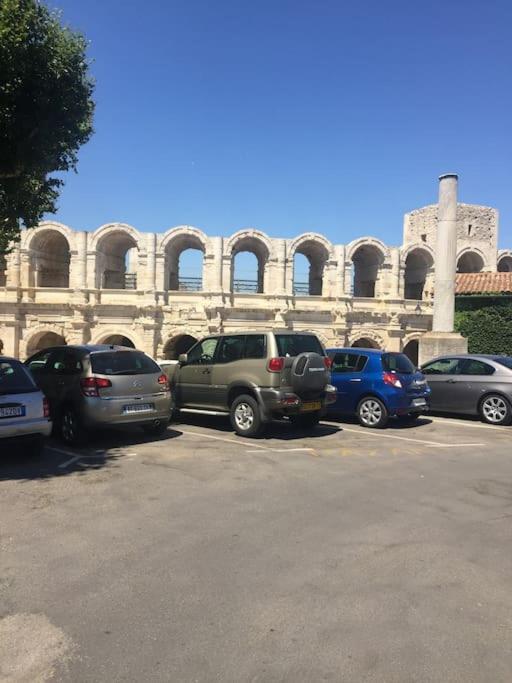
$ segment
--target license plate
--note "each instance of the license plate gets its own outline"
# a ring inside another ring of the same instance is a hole
[[[25,406],[9,406],[5,407],[0,407],[0,418],[19,417],[25,416]]]
[[[412,401],[412,405],[415,406],[422,406],[426,405],[426,400],[422,398],[417,398]]]
[[[321,403],[320,401],[316,401],[314,402],[307,402],[303,403],[300,409],[301,412],[310,412],[318,410],[322,409],[321,408]]]
[[[140,413],[145,412],[150,412],[154,410],[154,404],[150,404],[144,403],[146,404],[136,404],[128,405],[124,406],[123,411],[124,414]]]

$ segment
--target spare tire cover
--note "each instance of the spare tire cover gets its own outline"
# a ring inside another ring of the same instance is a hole
[[[291,369],[291,384],[294,392],[298,394],[313,392],[322,392],[328,382],[328,372],[325,366],[324,357],[314,352],[306,352],[298,355],[294,360]]]

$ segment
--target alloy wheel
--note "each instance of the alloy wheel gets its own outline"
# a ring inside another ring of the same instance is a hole
[[[234,419],[239,429],[245,431],[249,430],[252,426],[254,421],[254,413],[252,408],[249,404],[245,402],[240,402],[236,407],[234,413]]]
[[[379,423],[382,417],[382,409],[380,405],[377,401],[371,399],[366,401],[361,405],[360,409],[360,413],[361,421],[369,426],[374,426]]]
[[[482,405],[482,410],[485,417],[489,422],[498,424],[504,421],[508,413],[508,407],[504,399],[498,396],[492,396],[486,399],[485,399]]]

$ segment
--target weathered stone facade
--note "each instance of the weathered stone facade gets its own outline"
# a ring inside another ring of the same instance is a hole
[[[270,327],[314,330],[327,345],[370,345],[414,352],[414,341],[431,328],[436,218],[437,206],[429,206],[405,215],[403,246],[391,247],[374,238],[364,237],[347,245],[334,244],[318,233],[305,233],[294,239],[271,238],[257,229],[242,229],[230,237],[215,237],[189,226],[175,227],[162,234],[138,232],[134,227],[119,223],[107,224],[92,232],[77,232],[56,222],[44,222],[35,229],[24,231],[20,243],[0,266],[0,337],[4,352],[23,358],[35,350],[51,343],[129,342],[157,358],[174,357],[196,338],[209,333],[247,328]],[[463,204],[459,206],[458,257],[464,268],[497,270],[498,215],[494,209]],[[180,277],[179,266],[181,252],[192,247],[203,253],[203,268],[194,282]],[[237,281],[233,265],[237,253],[251,251],[258,259],[258,274],[252,283]],[[309,261],[309,283],[294,283],[294,257],[302,253]],[[512,263],[512,252],[499,252],[504,264]]]

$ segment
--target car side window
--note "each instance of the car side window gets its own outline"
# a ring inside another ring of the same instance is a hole
[[[218,338],[208,338],[203,340],[194,346],[187,355],[187,364],[193,364],[210,363],[213,361],[218,343]]]
[[[333,358],[333,362],[331,370],[334,373],[344,373],[361,372],[365,365],[366,365],[367,357],[359,354],[345,353],[336,353]]]
[[[79,374],[82,369],[81,363],[76,354],[76,353],[70,350],[61,349],[53,353],[49,362],[49,370],[52,374],[69,375]]]
[[[495,368],[481,361],[473,359],[467,359],[463,362],[461,370],[461,374],[479,376],[488,376],[494,374]]]
[[[256,335],[249,335],[246,337],[245,348],[245,352],[244,357],[248,359],[258,359],[265,358],[266,352],[265,339],[265,335],[261,334]]]
[[[217,356],[216,363],[227,363],[239,360],[244,357],[245,341],[245,335],[234,335],[223,337],[220,343],[219,351]]]
[[[428,375],[445,375],[460,374],[460,369],[461,360],[454,358],[444,358],[432,362],[425,365],[422,369],[423,374]]]
[[[51,355],[51,351],[47,350],[40,353],[34,356],[27,364],[27,366],[31,372],[35,375],[48,370],[48,362]]]

